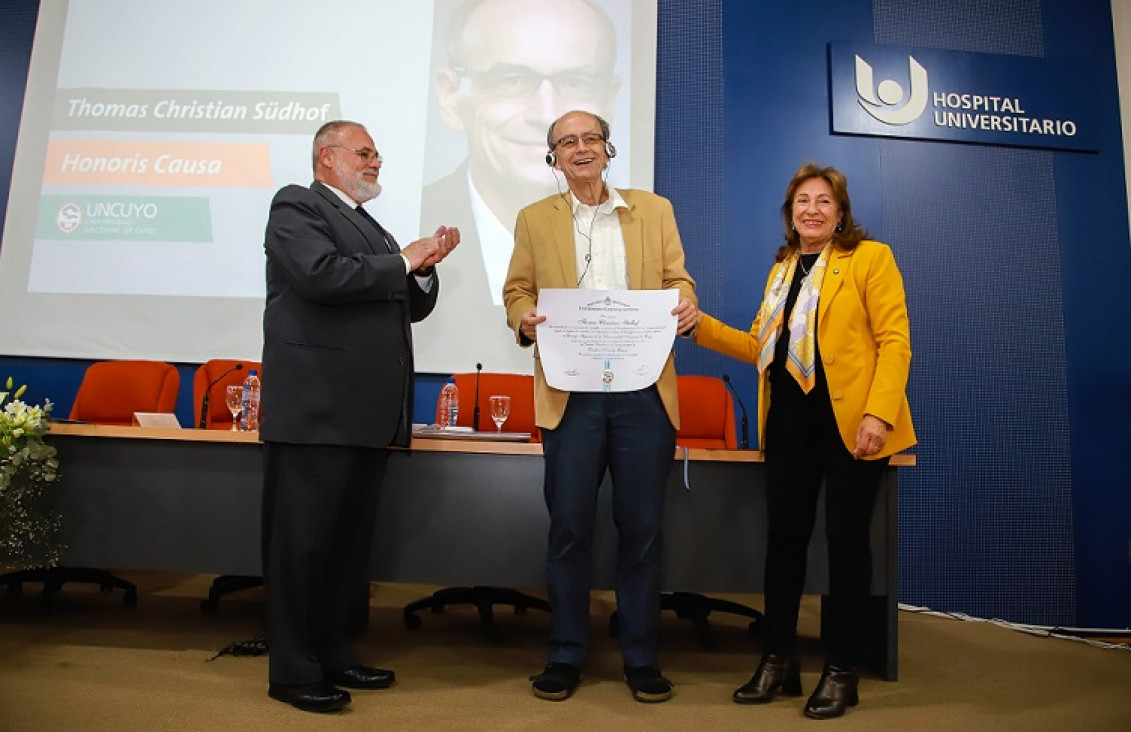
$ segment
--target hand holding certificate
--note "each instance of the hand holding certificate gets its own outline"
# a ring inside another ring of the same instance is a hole
[[[574,392],[619,392],[639,390],[656,383],[671,352],[678,318],[670,313],[680,299],[678,290],[630,290],[542,289],[538,294],[538,314],[547,318],[537,326],[538,351],[547,384],[556,389]]]

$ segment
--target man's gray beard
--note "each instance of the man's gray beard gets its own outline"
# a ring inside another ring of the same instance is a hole
[[[377,181],[370,183],[360,179],[356,184],[355,194],[360,204],[373,199],[380,195],[381,191],[380,183]]]

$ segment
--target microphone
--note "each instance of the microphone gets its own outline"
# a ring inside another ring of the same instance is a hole
[[[474,398],[473,421],[473,430],[478,432],[478,427],[480,415],[479,394],[479,384],[480,374],[482,370],[482,363],[476,363],[476,368],[475,391]]]
[[[225,371],[208,385],[203,395],[201,408],[198,425],[198,429],[206,429],[207,421],[207,417],[210,399],[210,392],[212,388],[229,374],[234,371],[242,370],[245,366],[241,363],[237,363]]]
[[[741,432],[740,449],[748,449],[748,421],[746,409],[743,403],[734,387],[728,374],[723,374],[722,379],[736,400],[741,410]]]

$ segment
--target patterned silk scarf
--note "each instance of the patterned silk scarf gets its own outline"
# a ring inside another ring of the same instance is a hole
[[[806,394],[815,386],[816,322],[820,291],[832,248],[827,244],[803,281],[789,321],[789,338],[787,368]],[[758,317],[762,327],[757,334],[760,348],[757,366],[760,373],[764,372],[773,361],[776,345],[781,329],[785,304],[795,271],[799,265],[800,255],[796,254],[780,264],[768,293],[761,305]]]

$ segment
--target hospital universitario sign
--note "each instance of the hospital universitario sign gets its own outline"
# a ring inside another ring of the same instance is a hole
[[[831,121],[833,133],[1086,151],[1097,150],[1095,129],[1081,70],[1038,58],[946,51],[933,49],[839,43],[829,43]]]

